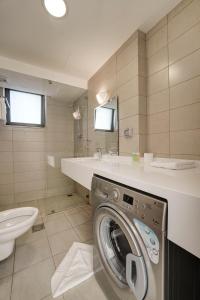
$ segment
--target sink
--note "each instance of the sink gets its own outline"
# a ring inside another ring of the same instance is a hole
[[[95,172],[95,170],[101,169],[108,170],[106,169],[112,170],[119,167],[119,166],[126,165],[131,165],[132,161],[130,157],[121,157],[117,156],[103,155],[101,161],[97,158],[93,157],[87,157],[71,158],[61,159],[61,169],[62,173],[63,173],[90,190],[91,188],[91,184],[93,175]]]

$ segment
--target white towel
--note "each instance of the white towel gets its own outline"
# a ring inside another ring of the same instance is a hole
[[[163,161],[159,160],[158,161],[154,161],[150,164],[152,167],[163,168],[174,170],[179,170],[195,168],[196,166],[195,162],[190,160],[167,160]]]
[[[51,280],[51,287],[53,298],[55,298],[61,295],[68,290],[78,285],[84,281],[90,278],[94,273],[100,271],[100,265],[93,266],[93,246],[87,244],[75,242],[73,244],[60,264],[57,268]],[[95,257],[94,261],[98,260]]]

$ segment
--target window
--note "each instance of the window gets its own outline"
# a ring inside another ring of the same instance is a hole
[[[109,131],[113,131],[114,127],[113,125],[114,117],[114,111],[112,108],[102,107],[97,107],[95,110],[95,130]]]
[[[36,94],[9,89],[5,89],[5,95],[8,101],[9,105],[9,106],[7,110],[7,124],[10,125],[30,126],[34,126],[43,127],[45,124],[45,106],[44,97],[45,96]]]

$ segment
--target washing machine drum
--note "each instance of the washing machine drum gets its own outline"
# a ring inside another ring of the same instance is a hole
[[[95,243],[99,253],[100,259],[106,272],[112,279],[119,288],[129,288],[137,300],[143,300],[147,291],[147,275],[145,263],[140,249],[139,244],[133,229],[123,217],[113,209],[109,207],[101,207],[96,210],[94,225],[94,229]]]

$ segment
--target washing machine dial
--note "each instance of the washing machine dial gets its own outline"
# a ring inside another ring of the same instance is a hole
[[[119,197],[119,192],[117,190],[113,190],[111,196],[112,200],[117,201],[118,201]]]

